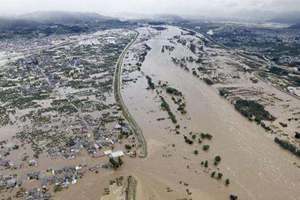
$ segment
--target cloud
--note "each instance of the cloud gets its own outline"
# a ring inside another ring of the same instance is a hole
[[[252,10],[280,12],[300,11],[300,0],[0,0],[1,5],[0,9],[0,13],[7,14],[17,14],[29,12],[51,10],[80,11],[98,12],[106,14],[115,13],[130,13],[153,14],[163,14],[196,15],[230,15],[231,13],[240,12],[244,10]]]

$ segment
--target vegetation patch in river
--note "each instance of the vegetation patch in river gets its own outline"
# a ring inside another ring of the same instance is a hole
[[[246,117],[251,120],[253,119],[259,123],[263,120],[272,121],[276,120],[275,119],[269,112],[265,110],[264,106],[260,104],[255,101],[249,100],[244,100],[240,99],[235,102],[235,109],[239,111],[240,113]]]
[[[167,112],[172,122],[175,124],[177,123],[177,121],[176,117],[173,113],[169,105],[165,99],[164,97],[160,96],[161,102],[162,100],[161,104],[161,108]]]

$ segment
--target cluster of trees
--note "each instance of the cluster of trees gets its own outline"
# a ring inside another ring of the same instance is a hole
[[[161,51],[163,53],[166,51],[164,50],[172,51],[170,52],[174,51],[175,47],[173,46],[169,46],[165,45],[167,46],[163,45]]]
[[[235,109],[250,120],[253,120],[253,116],[254,118],[254,119],[257,123],[261,123],[262,120],[273,121],[275,120],[275,117],[271,115],[268,111],[265,110],[264,106],[256,102],[257,101],[238,99],[235,104]]]
[[[200,135],[202,139],[206,139],[211,140],[213,136],[211,134],[207,133],[201,133]]]
[[[278,67],[273,66],[269,69],[271,73],[281,76],[284,76],[288,75],[288,71]]]
[[[177,109],[180,113],[184,115],[185,114],[188,112],[185,110],[186,105],[187,104],[183,103],[179,105]]]
[[[0,126],[7,125],[9,122],[10,121],[9,116],[7,113],[7,112],[6,108],[5,108],[1,106],[0,107]]]
[[[295,132],[295,137],[296,139],[300,139],[300,132]]]
[[[168,29],[166,27],[158,26],[152,26],[150,27],[158,31],[162,31]]]
[[[280,138],[275,137],[275,140],[274,138],[275,143],[279,144],[281,147],[291,152],[295,155],[299,157],[300,157],[300,149],[295,145],[286,140],[278,139]]]
[[[206,160],[204,161],[202,161],[201,164],[203,166],[206,168],[208,167],[208,161]]]
[[[184,136],[184,139],[186,143],[192,145],[194,143],[192,139],[191,139],[186,136]]]
[[[221,180],[223,178],[223,174],[220,172],[213,171],[211,174],[211,178],[216,178],[217,180]],[[225,179],[225,184],[227,187],[230,183],[230,180],[228,179],[229,178]]]
[[[203,151],[208,151],[210,147],[209,145],[203,145],[203,149],[202,147]]]
[[[186,104],[183,99],[183,98],[178,98],[178,100],[175,100],[177,99],[173,96],[172,95],[172,99],[175,104],[178,105],[177,111],[179,111],[182,115],[183,113],[183,115],[187,113],[186,109],[184,108],[186,108]],[[180,97],[182,97],[181,91],[180,94],[178,93],[176,93],[177,96],[180,95]],[[170,91],[166,91],[170,94],[172,93]]]
[[[221,172],[218,172],[218,173],[214,171],[211,173],[211,177],[213,178],[217,178],[218,180],[222,179],[223,175]]]
[[[266,131],[270,131],[272,129],[263,122],[261,122],[261,127],[265,129]]]
[[[115,159],[114,158],[110,158],[109,161],[113,168],[116,169],[117,169],[123,165],[123,162],[121,158],[120,157]]]
[[[223,97],[226,97],[229,93],[229,91],[227,89],[223,88],[221,89],[219,89],[219,95]]]
[[[166,90],[167,93],[172,95],[181,96],[182,96],[182,93],[176,89],[172,87],[167,87]]]
[[[191,52],[195,54],[196,54],[197,46],[195,44],[191,43],[189,49],[190,47]]]
[[[132,148],[132,146],[128,144],[125,144],[125,149],[127,150],[131,150]]]
[[[238,200],[238,196],[231,194],[229,197],[230,200]]]
[[[153,90],[154,88],[155,90],[155,84],[153,82],[151,77],[150,76],[146,76],[147,81],[148,85],[149,88]]]
[[[170,106],[169,105],[166,101],[161,95],[160,97],[162,102],[161,104],[161,108],[164,110],[166,110],[172,122],[175,124],[177,123],[177,120],[175,116],[171,110]]]
[[[297,76],[291,76],[290,75],[289,80],[291,80],[293,84],[293,86],[298,87],[300,87],[300,78]]]
[[[198,143],[201,144],[202,144],[202,140],[208,139],[206,140],[211,140],[213,136],[211,134],[207,133],[202,133],[198,134],[200,133],[193,134],[193,132],[188,133],[191,135],[191,138],[188,137],[184,135],[185,142],[188,144],[193,144],[196,139],[197,139],[197,135],[199,134]],[[207,151],[209,149],[209,145],[204,145],[203,148],[204,151]]]
[[[148,53],[151,49],[151,47],[146,44],[143,45],[144,49],[144,52],[139,55],[139,62],[142,63],[144,62],[146,57]]]
[[[215,157],[214,160],[214,165],[217,166],[221,161],[221,157],[219,155]]]
[[[199,151],[198,153],[198,150],[194,150],[194,154],[197,155],[198,155]]]
[[[208,85],[213,85],[214,83],[211,79],[207,78],[203,78],[203,81]]]

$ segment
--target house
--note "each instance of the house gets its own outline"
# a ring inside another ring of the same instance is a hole
[[[12,188],[16,186],[17,185],[17,181],[16,178],[10,178],[12,179],[8,179],[6,182],[6,187],[8,188]]]
[[[120,150],[119,151],[111,152],[109,155],[110,158],[118,158],[124,156],[124,152]]]
[[[122,151],[115,151],[108,155],[110,163],[111,163],[113,168],[116,169],[120,167],[123,163],[123,161],[121,159],[122,156],[124,156],[124,152]]]
[[[33,160],[31,160],[28,162],[29,166],[37,166],[38,163],[37,160],[31,159]]]

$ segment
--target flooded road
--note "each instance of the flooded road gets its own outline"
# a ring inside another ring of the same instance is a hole
[[[179,182],[186,182],[191,193],[188,198],[199,199],[228,199],[230,194],[236,194],[241,199],[264,199],[280,200],[284,199],[293,200],[299,199],[300,193],[300,169],[296,167],[294,163],[299,163],[298,159],[274,144],[273,139],[265,133],[263,129],[255,124],[250,122],[235,111],[232,105],[218,95],[217,89],[206,84],[190,74],[175,66],[172,62],[170,56],[161,53],[162,45],[171,45],[168,39],[180,34],[181,30],[175,27],[170,28],[146,42],[151,48],[141,68],[143,73],[152,77],[153,81],[166,81],[183,93],[186,101],[187,116],[175,112],[181,127],[181,134],[176,134],[171,131],[172,127],[170,120],[157,121],[158,118],[167,117],[166,113],[160,109],[160,103],[155,92],[147,89],[147,81],[140,77],[136,82],[123,89],[123,95],[125,103],[135,119],[142,129],[147,142],[149,155],[146,159],[127,160],[126,164],[128,169],[141,180],[142,188],[145,184],[143,192],[148,193],[142,199],[170,199],[186,197],[186,187]],[[213,135],[213,140],[209,143],[211,147],[209,152],[204,152],[195,144],[191,146],[184,143],[183,134],[187,135],[191,131],[207,132]],[[222,161],[218,170],[230,179],[231,184],[227,187],[220,181],[211,178],[210,174],[213,169],[202,169],[200,162],[206,159],[211,164],[215,155],[221,155]],[[185,56],[190,56],[191,52],[185,47],[177,44],[172,55]],[[161,188],[170,187],[174,192],[169,192],[146,189],[154,185]],[[196,148],[201,152],[196,157],[193,153]],[[146,32],[149,30],[143,29],[139,32]]]

